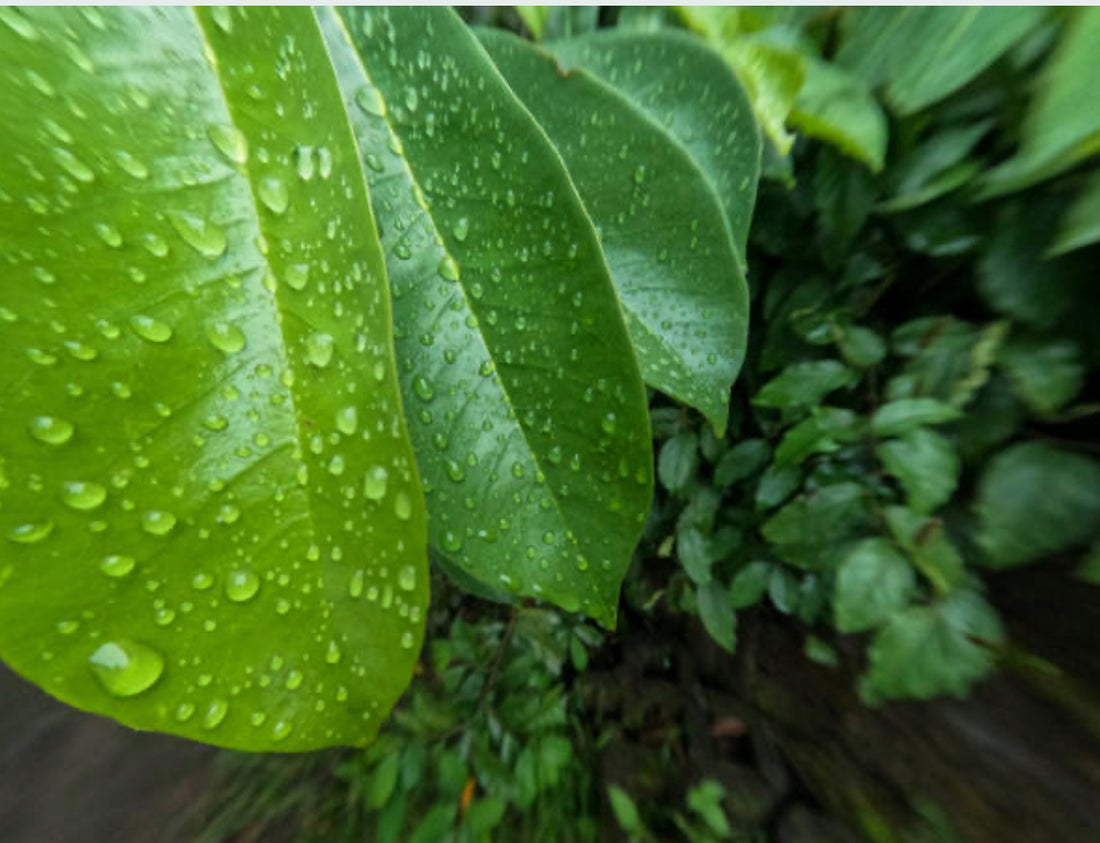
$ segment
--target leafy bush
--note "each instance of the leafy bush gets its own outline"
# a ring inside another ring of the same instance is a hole
[[[472,594],[509,603],[538,599],[614,628],[622,581],[631,614],[695,613],[722,647],[736,648],[737,613],[764,601],[812,629],[807,655],[829,663],[833,634],[867,633],[866,700],[965,693],[996,664],[1004,628],[983,587],[991,572],[1092,549],[1081,571],[1097,579],[1100,490],[1090,380],[1099,360],[1090,287],[1097,239],[1096,112],[1080,106],[1097,80],[1098,13],[1021,9],[623,10],[612,29],[585,12],[522,10],[538,45],[498,28],[472,30],[450,10],[210,9],[0,11],[3,112],[30,116],[3,129],[0,346],[15,363],[0,389],[0,655],[59,699],[132,725],[246,750],[298,750],[369,742],[414,673],[428,610],[428,558]],[[424,663],[455,707],[440,713],[429,690],[415,691],[392,734],[368,751],[368,806],[392,812],[395,836],[412,810],[425,836],[455,823],[455,797],[494,827],[507,803],[527,808],[551,781],[556,812],[591,818],[589,781],[555,785],[583,744],[557,675],[513,695],[509,746],[492,722],[438,753],[440,805],[405,798],[425,776],[424,746],[487,711],[476,687],[511,687],[490,652],[503,633],[495,616],[442,638]],[[567,648],[578,672],[599,633],[548,609],[524,609],[523,646]],[[713,788],[699,784],[676,822],[701,840],[725,837]],[[649,834],[624,790],[610,804],[634,836]],[[483,802],[465,803],[466,782],[501,780]]]

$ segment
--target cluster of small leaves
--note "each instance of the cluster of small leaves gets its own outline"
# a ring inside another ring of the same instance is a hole
[[[861,86],[866,122],[882,114],[881,146],[852,143],[812,128],[766,90],[755,90],[755,108],[771,138],[767,170],[750,237],[749,260],[754,330],[726,436],[720,440],[680,407],[657,406],[650,412],[660,445],[657,476],[665,492],[647,532],[661,554],[678,559],[682,572],[669,584],[669,600],[699,615],[717,643],[735,647],[738,611],[764,602],[808,626],[807,656],[830,665],[838,656],[826,640],[835,635],[869,633],[861,692],[867,701],[965,693],[992,669],[1005,643],[1004,623],[986,596],[986,583],[997,571],[1056,558],[1078,566],[1079,576],[1096,581],[1100,528],[1100,471],[1093,425],[1100,408],[1089,388],[1100,361],[1093,282],[1096,252],[1087,233],[1100,217],[1083,218],[1096,175],[1089,165],[1096,116],[1071,113],[1084,77],[1097,83],[1095,12],[1039,13],[1034,10],[868,9],[833,14],[684,11],[678,15],[720,45],[736,69],[740,49],[788,50],[791,63],[818,65]],[[858,131],[855,118],[834,128]]]

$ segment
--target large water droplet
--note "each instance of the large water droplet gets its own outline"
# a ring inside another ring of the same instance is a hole
[[[60,418],[49,416],[38,416],[31,420],[29,431],[34,438],[46,444],[57,446],[67,443],[72,437],[74,433],[74,428],[72,424]]]
[[[259,183],[257,192],[262,203],[275,214],[282,214],[287,210],[289,203],[289,194],[286,184],[280,179],[276,177],[264,177]]]
[[[335,423],[338,430],[342,433],[349,436],[356,433],[358,426],[358,412],[356,407],[352,406],[347,406],[338,410],[336,414]]]
[[[412,565],[407,565],[402,567],[398,575],[398,583],[401,588],[407,591],[411,591],[415,589],[416,585],[416,570]]]
[[[366,472],[364,480],[364,496],[371,500],[378,501],[384,498],[386,493],[388,480],[388,471],[382,466],[374,466]]]
[[[220,725],[225,719],[228,713],[229,705],[227,701],[216,697],[208,706],[203,716],[202,724],[205,729],[213,729]]]
[[[147,533],[158,536],[165,536],[173,530],[177,522],[175,515],[168,511],[154,510],[143,512],[141,519],[141,523],[142,527]]]
[[[100,568],[103,573],[112,578],[119,578],[124,577],[133,571],[136,565],[136,561],[133,557],[122,555],[113,554],[103,558],[100,563]]]
[[[95,483],[78,481],[65,482],[62,499],[67,506],[76,510],[83,511],[93,510],[103,504],[107,496],[107,490],[101,485]]]
[[[135,334],[148,341],[158,343],[165,343],[173,337],[173,330],[168,324],[147,315],[135,315],[130,317],[129,323]]]
[[[243,164],[247,161],[248,155],[247,140],[243,133],[235,127],[221,124],[213,124],[208,129],[208,136],[216,148],[230,163]]]
[[[437,268],[439,275],[445,280],[453,282],[457,282],[461,276],[457,262],[449,255],[445,255],[440,261]]]
[[[317,332],[310,335],[306,341],[306,351],[308,362],[319,368],[324,368],[329,364],[332,358],[334,349],[334,339],[331,334]]]
[[[53,522],[45,521],[46,522],[28,523],[14,527],[8,532],[7,536],[10,541],[21,544],[32,544],[41,541],[50,535],[54,528]]]
[[[225,585],[225,593],[227,598],[234,602],[245,602],[254,598],[260,587],[259,577],[253,572],[249,570],[235,570],[227,577]]]
[[[226,235],[222,229],[203,218],[187,212],[177,211],[169,211],[167,215],[171,224],[183,240],[194,249],[204,256],[212,259],[220,257],[226,251],[227,245]]]
[[[161,654],[147,645],[126,638],[104,643],[96,649],[89,659],[89,664],[93,673],[107,692],[114,696],[123,697],[135,696],[152,687],[160,678],[164,670],[164,660]]]
[[[236,354],[245,348],[247,341],[243,331],[233,323],[219,320],[208,321],[205,327],[206,336],[214,347],[227,354]]]
[[[394,506],[394,512],[398,519],[405,521],[410,520],[412,513],[412,504],[410,496],[405,490],[401,490],[395,495]]]

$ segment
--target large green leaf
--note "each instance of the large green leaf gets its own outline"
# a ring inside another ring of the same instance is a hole
[[[725,61],[695,38],[669,30],[653,33],[625,32],[621,30],[603,30],[588,36],[550,44],[550,49],[566,66],[582,66],[629,98],[685,148],[713,186],[726,213],[742,267],[759,178],[762,141],[749,99]]]
[[[666,129],[609,86],[580,68],[562,73],[553,55],[503,32],[487,31],[480,37],[506,80],[542,126],[562,157],[595,224],[624,308],[643,374],[649,384],[702,411],[720,434],[725,431],[730,389],[744,358],[748,315],[748,292],[728,223],[714,187],[686,150]]]
[[[358,157],[316,21],[308,9],[201,10],[171,9],[5,11],[0,19],[0,111],[10,116],[0,133],[5,166],[0,173],[0,348],[9,363],[0,393],[0,653],[14,668],[62,700],[134,725],[237,748],[298,750],[367,741],[408,682],[420,644],[428,590],[423,499],[397,389],[385,271]]]
[[[847,10],[842,18],[844,34],[836,62],[861,76],[873,86],[884,86],[887,101],[900,113],[907,114],[917,111],[960,89],[995,60],[1039,22],[1045,10],[1029,7],[987,7],[869,7]]]
[[[1024,188],[1069,169],[1100,149],[1100,110],[1092,106],[1100,80],[1100,7],[1091,7],[1074,11],[1055,53],[1048,61],[1038,81],[1038,89],[1023,126],[1020,148],[1014,156],[987,174],[983,185],[982,198],[996,196]]]
[[[393,289],[401,377],[413,438],[428,492],[431,546],[460,570],[498,589],[546,598],[570,610],[583,610],[607,625],[614,624],[618,591],[652,495],[652,459],[644,388],[596,234],[557,154],[460,19],[447,8],[318,11],[367,168]],[[425,49],[428,42],[447,46],[438,55]]]

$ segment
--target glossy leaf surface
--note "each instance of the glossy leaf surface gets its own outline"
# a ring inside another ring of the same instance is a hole
[[[551,43],[548,47],[567,67],[582,66],[623,94],[680,143],[707,177],[724,208],[735,241],[742,268],[760,171],[761,139],[750,101],[728,65],[717,54],[690,37],[668,30],[657,33],[635,33],[618,30],[604,30],[587,36]]]
[[[367,169],[393,290],[401,379],[411,431],[428,491],[431,545],[457,568],[491,587],[545,599],[613,625],[619,587],[652,495],[652,460],[644,388],[596,234],[558,156],[531,116],[509,90],[476,39],[450,9],[411,9],[318,11]],[[425,52],[425,38],[448,46],[438,54]]]
[[[0,383],[0,653],[11,666],[66,702],[138,726],[237,748],[295,750],[368,741],[406,685],[419,649],[428,594],[423,499],[397,391],[385,270],[354,143],[313,13],[302,9],[201,10],[167,9],[7,11],[0,23],[0,111],[24,116],[0,129],[0,235],[5,266],[0,278],[0,348],[9,364]]]
[[[622,303],[643,374],[648,384],[704,412],[718,433],[724,432],[731,385],[743,361],[747,333],[748,295],[731,232],[714,186],[677,139],[622,95],[581,68],[563,73],[553,55],[507,34],[493,31],[480,35],[496,65],[553,142],[595,224]]]

